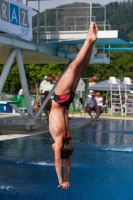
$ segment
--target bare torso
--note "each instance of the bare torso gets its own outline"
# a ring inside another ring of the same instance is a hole
[[[63,138],[71,137],[70,136],[68,125],[68,117],[66,111],[66,107],[62,106],[61,106],[54,101],[52,99],[52,108],[50,112],[49,119],[49,129],[52,136],[55,142],[57,136],[58,137],[61,133],[62,137]]]

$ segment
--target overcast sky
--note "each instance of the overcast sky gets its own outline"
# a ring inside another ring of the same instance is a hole
[[[60,5],[66,4],[68,3],[81,2],[85,2],[90,3],[90,2],[94,3],[98,3],[102,5],[106,5],[111,2],[117,2],[115,1],[119,2],[126,1],[128,0],[63,0],[65,1],[59,0],[46,0],[44,1],[40,1],[40,11],[42,11],[46,9],[47,8],[54,8]],[[36,2],[32,0],[28,2],[28,5],[33,8],[36,8],[37,10],[38,5],[37,1],[38,2],[37,0]],[[26,0],[23,0],[24,5],[26,2]]]

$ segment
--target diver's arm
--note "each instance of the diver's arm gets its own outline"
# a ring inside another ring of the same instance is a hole
[[[61,185],[63,181],[62,178],[62,165],[61,154],[61,150],[63,143],[62,136],[58,136],[56,139],[54,147],[55,155],[55,166],[58,179],[59,183],[59,185]]]
[[[64,182],[68,182],[69,180],[70,166],[70,155],[69,157],[65,159],[64,163],[65,167],[64,165],[65,169],[64,180]]]

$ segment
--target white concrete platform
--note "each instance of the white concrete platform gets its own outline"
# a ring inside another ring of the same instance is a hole
[[[50,43],[54,45],[64,44],[83,44],[84,41],[87,35],[87,31],[57,31],[59,32],[54,31],[52,32],[44,32],[40,33],[40,38],[41,43],[45,43],[47,41],[48,45]],[[100,45],[109,44],[115,43],[113,44],[119,43],[123,44],[124,43],[128,43],[129,41],[129,40],[128,36],[122,33],[117,30],[110,30],[106,31],[99,31],[98,34],[98,38],[96,42],[94,43],[97,45],[102,44]]]

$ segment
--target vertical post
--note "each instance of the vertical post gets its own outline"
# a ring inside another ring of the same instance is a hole
[[[47,10],[45,10],[45,33],[47,30]]]
[[[92,17],[92,0],[90,0],[90,23],[91,25]]]
[[[38,10],[37,15],[37,43],[39,46],[39,18],[40,12]],[[39,2],[40,2],[40,1],[39,0]]]
[[[55,24],[56,28],[55,26],[56,30],[56,31],[60,31],[59,30],[58,17],[58,9],[56,9],[56,14],[55,21],[56,19]]]
[[[64,31],[66,31],[66,19],[65,21],[66,18],[64,16]]]
[[[23,62],[21,53],[20,48],[17,52],[16,58],[18,65],[19,73],[20,77],[23,90],[26,103],[26,104],[28,115],[30,118],[31,119],[33,119],[33,113],[30,101],[30,97],[27,83],[25,72]]]
[[[104,8],[104,30],[106,30],[106,5]]]
[[[105,45],[103,45],[103,61],[105,58]]]
[[[78,30],[77,29],[76,22],[76,18],[74,16],[74,31]]]
[[[111,97],[111,117],[112,115],[112,83],[110,83],[110,89],[111,93],[110,91]]]
[[[125,84],[125,116],[127,116],[127,107],[126,94],[126,82]]]
[[[109,60],[110,58],[110,50],[109,52]],[[111,47],[109,44],[109,49]]]
[[[0,77],[0,93],[1,93],[5,82],[10,70],[12,64],[14,59],[17,52],[17,49],[13,49],[15,50],[11,50],[11,52],[7,60],[3,70]]]
[[[88,13],[87,15],[87,19],[86,30],[88,30]]]

